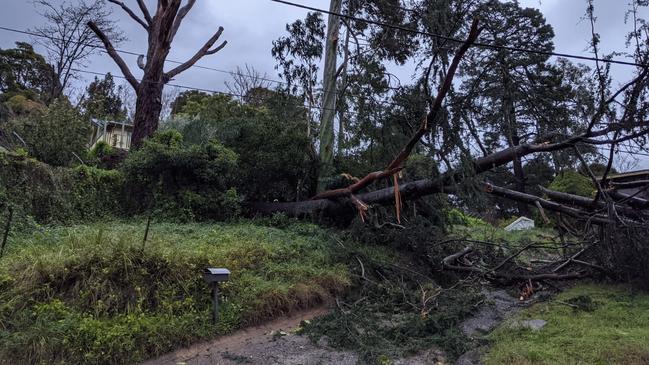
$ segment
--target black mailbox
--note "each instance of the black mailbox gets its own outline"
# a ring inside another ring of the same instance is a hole
[[[214,323],[218,322],[219,313],[218,308],[218,295],[219,291],[218,284],[220,282],[224,282],[229,280],[230,272],[228,269],[222,268],[207,268],[203,270],[203,277],[206,282],[210,284],[212,288],[213,312],[213,319]]]
[[[228,269],[222,268],[206,268],[203,272],[203,276],[204,280],[208,283],[215,283],[227,281],[229,280],[230,272]]]

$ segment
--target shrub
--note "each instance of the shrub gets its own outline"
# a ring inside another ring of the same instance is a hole
[[[26,116],[13,119],[9,124],[9,129],[18,133],[26,142],[30,155],[35,157],[39,160],[54,166],[68,166],[78,161],[74,155],[80,156],[84,154],[86,143],[90,134],[90,125],[73,106],[66,101],[59,100],[54,102],[44,111],[36,110]]]
[[[170,130],[158,133],[146,141],[140,149],[131,153],[120,168],[124,174],[128,196],[133,197],[128,207],[131,212],[142,212],[153,208],[158,216],[183,220],[204,219],[227,219],[238,215],[240,211],[240,198],[234,185],[234,176],[237,170],[237,154],[215,141],[189,146],[184,145],[182,135],[176,131]]]
[[[577,171],[568,170],[557,175],[549,186],[549,189],[566,193],[590,197],[595,193],[595,188],[589,178],[576,172]]]
[[[452,208],[454,209],[449,210],[447,214],[448,223],[454,225],[463,225],[468,227],[487,226],[488,224],[483,220],[479,218],[467,214],[456,208]]]
[[[288,96],[269,91],[261,103],[249,104],[241,103],[223,95],[208,96],[199,94],[188,97],[178,108],[179,114],[169,124],[179,127],[187,144],[201,144],[215,139],[238,154],[237,188],[248,200],[271,201],[275,199],[282,201],[289,201],[312,194],[315,180],[315,160],[310,139],[306,134],[307,128],[306,113],[304,109],[296,106],[296,102]]]
[[[100,218],[109,215],[113,216],[121,214],[123,178],[119,172],[103,170],[95,167],[83,166],[72,168],[53,167],[23,155],[18,154],[0,153],[0,203],[11,204],[15,211],[15,228],[33,221],[44,224],[55,223],[69,223]]]

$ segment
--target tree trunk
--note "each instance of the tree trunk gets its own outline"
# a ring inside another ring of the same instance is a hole
[[[204,56],[215,54],[227,44],[226,40],[216,47],[215,44],[219,39],[224,29],[220,27],[190,59],[167,72],[164,71],[164,64],[174,38],[184,18],[194,5],[197,0],[188,0],[181,8],[182,0],[158,0],[155,14],[152,16],[143,0],[136,1],[143,15],[138,15],[123,2],[119,0],[107,0],[120,6],[129,16],[144,28],[148,36],[148,46],[145,65],[141,66],[142,59],[138,59],[138,65],[145,71],[142,80],[138,81],[105,34],[92,20],[86,24],[102,42],[106,51],[123,73],[125,78],[134,89],[137,97],[134,119],[134,129],[131,141],[131,147],[137,149],[145,138],[150,136],[157,130],[162,109],[162,97],[164,85],[176,76],[191,67]]]
[[[157,130],[162,107],[161,100],[163,89],[162,83],[150,82],[145,82],[143,79],[136,93],[137,97],[134,119],[134,129],[132,137],[131,148],[136,149],[140,147],[144,139],[152,135]]]
[[[334,122],[336,102],[336,74],[337,48],[340,26],[340,20],[338,16],[333,15],[329,15],[328,21],[325,54],[325,63],[323,75],[323,87],[324,91],[320,124],[320,144],[319,148],[320,168],[318,183],[318,191],[324,190],[324,178],[331,176],[333,174],[334,142],[335,137],[334,128]],[[342,0],[331,0],[330,7],[330,11],[336,13],[340,13],[342,8]]]
[[[518,135],[518,129],[516,117],[516,113],[512,93],[512,84],[506,67],[503,67],[503,86],[504,84],[503,111],[504,125],[506,129],[508,142],[510,148],[514,148],[520,144],[520,138]],[[525,193],[525,176],[521,159],[518,157],[513,158],[513,167],[516,190],[522,193]],[[529,215],[528,205],[520,201],[516,203],[519,216],[525,216]]]

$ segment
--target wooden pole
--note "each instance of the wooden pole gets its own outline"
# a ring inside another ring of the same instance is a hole
[[[141,250],[143,251],[145,246],[146,240],[147,242],[149,232],[151,219],[152,214],[150,211],[147,220],[147,222],[143,239],[142,246]]]
[[[213,318],[214,324],[218,323],[219,316],[218,309],[218,295],[219,293],[218,288],[218,284],[217,282],[213,282],[212,286],[213,298]]]
[[[13,208],[9,205],[8,212],[9,210],[8,218],[6,223],[4,232],[1,246],[0,247],[0,257],[2,257],[4,252],[4,251],[8,238],[13,217]]]

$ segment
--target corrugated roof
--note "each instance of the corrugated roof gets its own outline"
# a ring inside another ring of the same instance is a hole
[[[645,170],[640,170],[632,171],[621,173],[611,174],[607,176],[607,180],[613,180],[621,178],[625,178],[639,176],[649,176],[649,169],[643,169]],[[602,177],[598,177],[598,180],[601,180]]]

